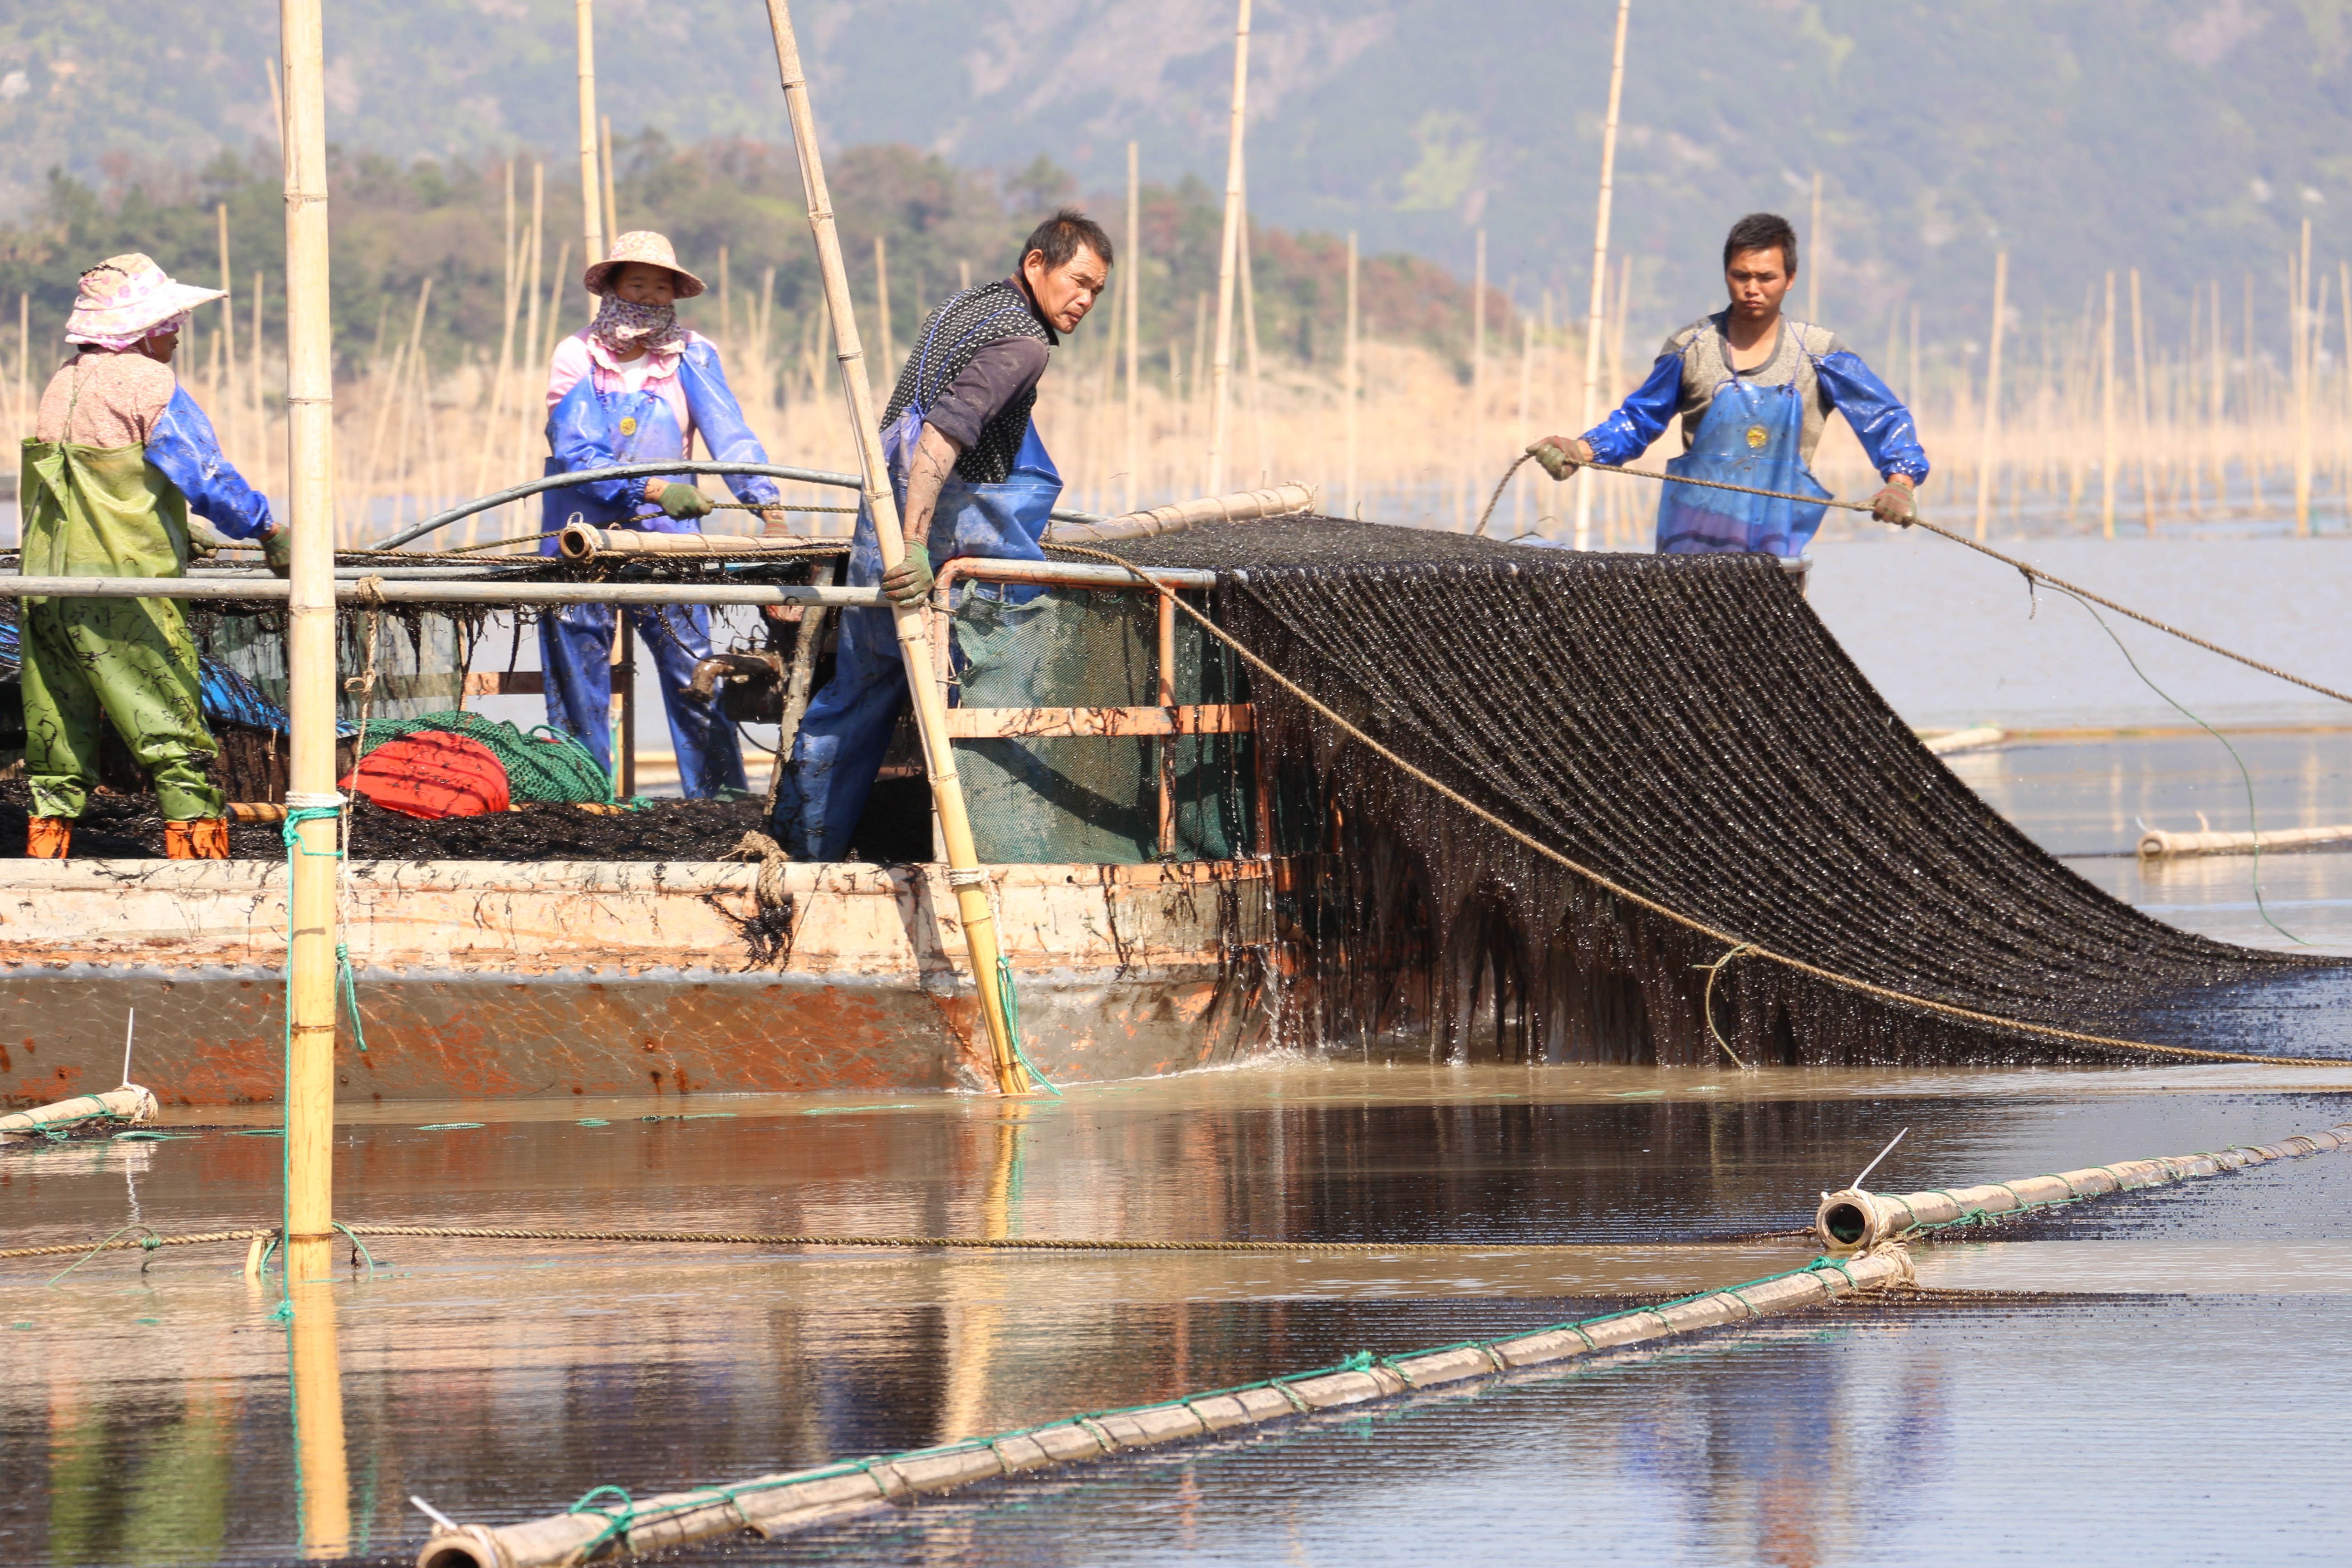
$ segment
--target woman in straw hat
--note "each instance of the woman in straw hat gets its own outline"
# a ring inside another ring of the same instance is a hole
[[[550,474],[688,458],[698,435],[712,460],[767,464],[768,458],[728,384],[715,343],[677,322],[673,301],[704,293],[705,284],[678,265],[669,241],[658,233],[637,231],[619,236],[608,258],[587,268],[583,286],[603,302],[590,326],[561,342],[552,359],[549,394]],[[745,789],[745,773],[736,733],[713,700],[691,689],[692,666],[709,653],[708,611],[701,607],[648,606],[628,612],[657,667],[684,792],[698,799]],[[607,726],[614,611],[609,605],[575,605],[540,621],[549,722],[581,740],[611,772]],[[545,528],[551,532],[576,520],[597,527],[695,532],[711,507],[689,476],[586,484],[544,491]],[[730,475],[727,481],[738,500],[768,510],[781,500],[774,482],[761,476]]]
[[[222,453],[211,424],[168,368],[192,309],[225,295],[174,282],[146,255],[113,257],[83,274],[66,337],[79,352],[51,378],[39,405],[35,435],[24,443],[20,484],[23,574],[29,576],[184,577],[191,551],[188,515],[192,510],[230,538],[261,540],[270,569],[286,575],[291,540]],[[26,598],[23,603],[22,675],[32,808],[27,854],[63,858],[97,773],[103,723],[110,722],[154,784],[172,858],[226,858],[227,840],[222,790],[205,775],[216,748],[201,714],[197,653],[176,600]]]

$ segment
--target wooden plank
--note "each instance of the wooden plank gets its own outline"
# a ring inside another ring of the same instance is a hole
[[[1245,733],[1254,728],[1254,710],[1245,703],[1164,707],[1100,708],[958,708],[948,710],[948,735],[952,739],[1127,737]]]
[[[508,672],[470,672],[466,676],[465,691],[467,697],[506,695],[544,695],[544,673],[538,671],[511,671]]]

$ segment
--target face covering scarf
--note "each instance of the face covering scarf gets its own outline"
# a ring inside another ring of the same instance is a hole
[[[590,335],[618,357],[631,357],[640,346],[656,353],[676,352],[682,344],[683,335],[677,327],[674,306],[633,302],[614,295],[605,295],[590,327]]]

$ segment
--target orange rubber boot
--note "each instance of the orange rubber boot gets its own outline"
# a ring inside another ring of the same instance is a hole
[[[165,824],[167,856],[172,859],[226,860],[229,857],[226,818],[201,818],[183,821],[170,821]]]
[[[28,821],[27,857],[31,858],[68,858],[73,823],[72,818],[33,816]]]

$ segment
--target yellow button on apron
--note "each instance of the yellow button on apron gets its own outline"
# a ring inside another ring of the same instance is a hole
[[[625,416],[620,420],[618,427],[620,435],[626,436],[634,435],[637,428],[637,422],[634,416]],[[1761,447],[1762,443],[1762,432],[1760,428],[1750,432],[1750,445]]]
[[[1765,426],[1759,425],[1748,427],[1745,434],[1747,445],[1752,449],[1761,450],[1769,441],[1769,434]],[[630,422],[625,420],[624,426],[625,433],[628,429]]]

